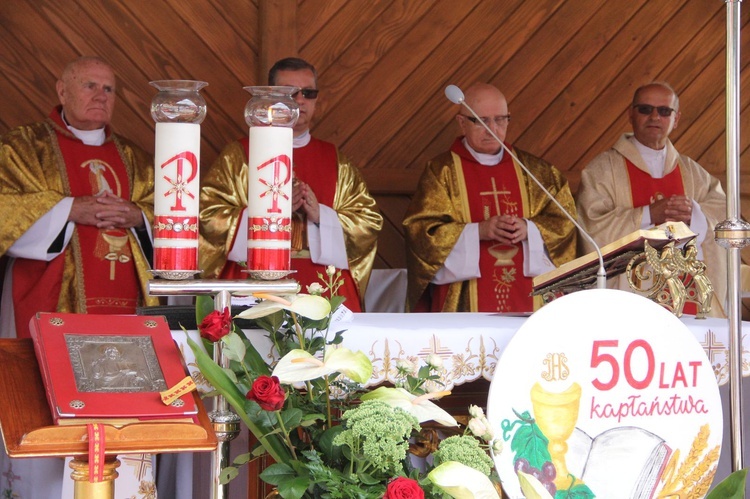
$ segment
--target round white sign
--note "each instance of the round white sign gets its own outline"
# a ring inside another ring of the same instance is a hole
[[[708,491],[719,457],[723,422],[721,402],[715,375],[702,347],[683,323],[664,308],[636,294],[613,290],[588,290],[567,295],[543,307],[524,323],[502,353],[490,387],[487,416],[496,433],[505,440],[503,451],[494,458],[506,494],[512,498],[523,498],[516,472],[520,470],[538,479],[553,497],[560,491],[570,492],[564,497],[616,499],[670,497],[689,491],[701,498]]]

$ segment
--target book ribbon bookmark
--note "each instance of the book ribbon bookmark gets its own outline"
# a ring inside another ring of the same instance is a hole
[[[179,397],[196,389],[197,387],[191,376],[187,376],[172,387],[165,391],[160,392],[161,399],[164,405],[170,405]]]
[[[103,476],[105,457],[105,438],[104,425],[100,423],[87,424],[88,440],[89,443],[88,448],[89,482],[96,483],[103,481]]]

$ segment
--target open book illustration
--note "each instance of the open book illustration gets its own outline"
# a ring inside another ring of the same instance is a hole
[[[583,481],[597,497],[611,499],[648,499],[652,498],[672,452],[670,448],[662,438],[642,428],[630,426],[609,429],[593,438],[579,428],[575,428],[567,442],[568,450],[565,459],[569,472]]]
[[[605,268],[609,279],[625,271],[628,263],[633,256],[644,251],[644,242],[648,241],[649,245],[659,250],[674,240],[676,247],[698,236],[683,222],[668,222],[661,225],[648,229],[637,230],[600,248],[603,256]],[[596,281],[596,274],[599,267],[598,256],[596,252],[591,252],[562,265],[556,269],[534,278],[533,283],[534,294],[540,294],[552,288],[563,290],[567,289],[574,290],[593,287]]]

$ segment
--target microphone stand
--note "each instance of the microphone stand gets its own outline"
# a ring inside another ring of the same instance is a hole
[[[524,171],[555,204],[575,226],[579,231],[594,247],[599,260],[599,268],[597,272],[597,289],[606,289],[606,283],[607,277],[602,253],[599,246],[594,240],[579,224],[576,220],[530,171],[477,114],[465,101],[463,92],[456,85],[449,85],[445,90],[446,97],[453,103],[463,105],[498,143],[502,148],[506,152],[519,164]]]

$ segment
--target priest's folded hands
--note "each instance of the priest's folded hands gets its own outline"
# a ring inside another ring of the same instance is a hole
[[[497,241],[503,244],[516,244],[528,239],[528,230],[526,220],[522,218],[510,215],[499,215],[490,218],[479,223],[479,234],[480,240],[488,240]]]

